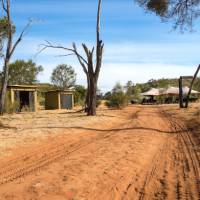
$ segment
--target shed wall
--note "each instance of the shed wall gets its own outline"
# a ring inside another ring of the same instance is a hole
[[[50,91],[52,92],[47,92],[45,95],[45,109],[49,110],[54,109],[73,109],[74,105],[74,94],[72,92],[58,91]],[[68,99],[62,97],[66,95],[70,97],[70,102],[64,102],[64,103],[62,102]],[[69,107],[68,105],[69,103]]]
[[[49,92],[45,94],[45,109],[59,109],[59,93],[57,92]]]
[[[61,109],[72,109],[73,107],[73,94],[67,93],[61,93],[61,98],[60,96],[61,104]]]

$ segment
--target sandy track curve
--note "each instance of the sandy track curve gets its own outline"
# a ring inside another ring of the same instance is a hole
[[[172,133],[167,139],[161,151],[156,154],[156,159],[154,159],[151,166],[151,170],[147,173],[145,182],[139,199],[200,199],[200,187],[199,183],[200,179],[200,164],[199,159],[194,149],[194,144],[191,137],[191,133],[187,129],[178,119],[171,116],[161,110],[160,114],[165,119],[166,123],[168,123]]]
[[[26,152],[10,158],[3,159],[0,165],[0,200],[23,200],[72,199],[102,199],[106,200],[119,199],[128,199],[132,200],[136,199],[200,199],[199,159],[194,149],[194,145],[190,133],[187,129],[178,119],[174,118],[168,114],[160,107],[129,107],[126,111],[127,120],[120,124],[114,127],[96,124],[95,127],[73,128],[74,133],[78,139],[81,133],[86,132],[85,138],[70,141],[68,137],[67,140],[57,138],[53,141],[43,141],[39,147],[34,147]]]

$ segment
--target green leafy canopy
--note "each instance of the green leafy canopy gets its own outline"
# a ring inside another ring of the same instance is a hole
[[[53,70],[51,78],[51,82],[56,86],[61,89],[66,89],[70,88],[74,86],[76,81],[76,74],[73,68],[72,67],[65,64],[60,64]]]
[[[26,61],[22,60],[16,60],[15,62],[10,64],[9,67],[9,77],[8,82],[10,85],[21,84],[33,84],[38,82],[37,77],[39,73],[43,71],[43,67],[42,66],[38,66],[31,60]],[[1,76],[2,78],[2,74],[1,72]]]

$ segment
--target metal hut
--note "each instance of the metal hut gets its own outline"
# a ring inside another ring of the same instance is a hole
[[[74,90],[53,90],[45,93],[45,108],[46,110],[61,109],[73,109],[74,105]]]

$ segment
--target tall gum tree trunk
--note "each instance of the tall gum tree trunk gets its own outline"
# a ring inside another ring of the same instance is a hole
[[[5,60],[4,69],[4,73],[2,81],[1,95],[0,102],[0,114],[3,115],[5,105],[6,95],[8,82],[9,70],[9,64],[8,60]]]
[[[6,3],[6,5],[4,1],[2,1],[2,5],[3,9],[4,10],[6,14],[6,18],[8,22],[8,36],[7,40],[6,54],[4,60],[3,74],[2,83],[1,93],[0,104],[0,114],[3,115],[4,111],[5,101],[7,89],[8,82],[9,70],[9,61],[12,54],[12,40],[13,36],[12,29],[12,25],[10,13],[10,0],[7,0]]]
[[[13,43],[13,36],[12,21],[10,11],[10,0],[1,0],[2,8],[3,12],[5,13],[6,19],[8,22],[8,31],[6,48],[6,52],[4,58],[3,76],[2,81],[2,85],[0,97],[0,114],[3,115],[5,103],[7,89],[9,74],[9,63],[12,56],[16,48],[21,41],[26,31],[31,24],[31,21],[29,21],[29,22],[22,31],[20,35],[17,40]]]
[[[96,115],[96,98],[97,88],[97,84],[96,80],[92,79],[90,82],[89,98],[88,112],[87,113],[88,115],[92,115],[92,116]]]

